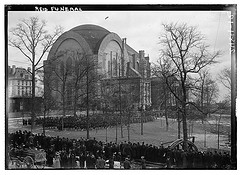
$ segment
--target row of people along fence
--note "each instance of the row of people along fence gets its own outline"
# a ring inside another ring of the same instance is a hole
[[[111,165],[111,162],[117,161],[124,165],[124,163],[137,161],[144,157],[144,160],[154,163],[160,163],[164,164],[166,168],[173,168],[171,167],[182,168],[217,169],[229,169],[231,164],[230,159],[230,155],[226,152],[222,153],[217,151],[213,152],[191,151],[185,152],[180,149],[171,149],[162,145],[154,145],[141,142],[143,143],[121,142],[121,143],[97,141],[95,138],[91,139],[80,138],[78,139],[72,139],[61,137],[46,136],[40,133],[34,134],[29,131],[22,131],[20,130],[13,133],[8,133],[9,154],[16,154],[16,150],[33,149],[42,149],[46,151],[47,166],[55,168],[83,168],[92,169],[99,168],[99,162],[107,162]],[[112,165],[107,167],[114,168]]]

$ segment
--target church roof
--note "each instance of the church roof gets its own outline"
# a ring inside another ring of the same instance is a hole
[[[73,28],[69,31],[72,31],[82,36],[86,41],[89,45],[93,52],[94,53],[96,54],[97,53],[102,40],[103,40],[105,36],[109,34],[110,32],[104,28],[99,26],[90,24],[85,24],[87,25],[81,25]]]

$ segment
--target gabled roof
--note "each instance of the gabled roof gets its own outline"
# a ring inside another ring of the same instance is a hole
[[[129,54],[130,52],[131,56],[132,54],[136,54],[138,58],[138,52],[137,52],[132,48],[128,45],[126,43],[126,48]]]

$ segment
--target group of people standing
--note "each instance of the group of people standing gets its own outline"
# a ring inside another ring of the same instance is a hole
[[[125,115],[124,114],[121,118],[122,121],[120,121],[119,116],[119,114],[101,114],[95,113],[97,114],[91,114],[89,117],[89,127],[92,129],[104,128],[108,127],[112,127],[122,122],[123,124],[132,123],[140,123],[141,121],[145,123],[145,122],[154,121],[155,119],[154,115],[146,114],[142,120],[139,116],[133,116],[129,118]],[[87,119],[86,115],[82,115],[78,116],[68,116],[64,117],[63,122],[63,128],[65,129],[86,130],[87,126]],[[39,117],[35,120],[36,125],[43,125],[47,128],[58,128],[60,131],[62,128],[62,117],[56,117],[45,117],[47,118]],[[23,119],[23,125],[31,125],[31,120],[30,118],[28,119]]]
[[[118,163],[125,169],[131,169],[131,161],[138,160],[141,162],[141,168],[146,169],[146,162],[166,163],[166,168],[176,167],[195,168],[204,168],[208,169],[212,168],[225,169],[230,165],[230,156],[226,153],[222,154],[215,152],[216,153],[194,152],[185,152],[178,149],[172,150],[168,147],[164,147],[162,144],[158,146],[143,143],[121,142],[121,143],[97,141],[95,138],[91,139],[80,138],[78,139],[73,139],[48,136],[41,134],[34,134],[29,131],[23,131],[19,130],[14,133],[8,133],[9,148],[24,149],[34,148],[38,149],[42,149],[46,151],[47,166],[55,168],[65,168],[63,169],[74,168],[99,169],[108,168],[112,169],[116,167],[114,163]]]

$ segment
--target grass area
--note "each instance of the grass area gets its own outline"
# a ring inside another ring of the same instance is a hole
[[[165,118],[159,118],[153,122],[143,123],[143,135],[141,135],[141,124],[139,123],[131,124],[130,129],[130,142],[145,142],[145,144],[152,144],[158,146],[162,143],[170,142],[177,139],[177,121],[173,119],[169,119],[169,128],[166,132]],[[92,130],[90,132],[90,137],[95,138],[104,142],[115,142],[116,138],[116,127],[106,129]],[[56,129],[46,129],[46,135],[65,137],[79,139],[77,138],[86,137],[86,131],[82,131],[70,130],[59,131]],[[201,122],[194,122],[193,129],[190,129],[190,131],[193,131],[191,135],[196,137],[195,143],[199,149],[205,149],[204,144],[204,130]],[[207,147],[217,148],[217,135],[207,131],[206,136],[207,143]],[[123,138],[121,138],[120,127],[119,125],[117,132],[117,139],[118,143],[122,141],[128,141],[128,134],[127,127],[123,125]],[[23,126],[19,123],[18,125],[14,124],[9,126],[9,132],[13,132],[20,129],[23,130],[30,130],[30,126]],[[38,126],[32,131],[35,133],[42,133],[42,127]],[[222,135],[220,137],[220,144],[226,143],[226,136]]]

